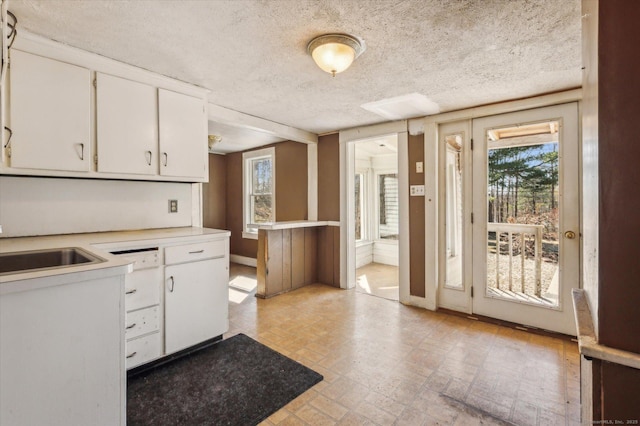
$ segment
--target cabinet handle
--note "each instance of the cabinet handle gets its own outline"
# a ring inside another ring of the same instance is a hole
[[[164,166],[166,167],[168,163],[168,154],[165,152],[163,152],[164,160]]]
[[[126,356],[127,359],[129,359],[135,356],[137,353],[135,350],[134,352]]]
[[[146,152],[148,155],[148,159],[147,163],[150,167],[151,166],[152,160],[152,152],[150,151],[146,151]]]
[[[195,251],[190,251],[189,254],[196,254],[203,253],[204,251],[204,249],[199,250]]]
[[[172,292],[174,291],[174,277],[172,276],[170,276],[171,286],[169,291]]]
[[[79,146],[80,144],[81,150],[80,157],[81,161],[84,161],[84,143],[80,143]]]
[[[137,289],[131,289],[133,290],[126,291],[125,294],[130,295],[128,294],[133,294],[137,292]]]
[[[136,323],[134,323],[128,326],[126,326],[127,331],[128,330],[134,328],[136,325]]]

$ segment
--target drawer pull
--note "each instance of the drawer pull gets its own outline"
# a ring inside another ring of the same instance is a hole
[[[137,353],[135,350],[134,352],[126,356],[127,359],[133,358]]]
[[[189,254],[196,254],[203,253],[204,251],[204,249],[199,250],[195,251],[190,251]]]
[[[134,323],[128,326],[126,326],[127,331],[128,330],[134,328],[136,325],[136,323]]]
[[[131,289],[133,290],[126,291],[125,294],[130,295],[128,294],[133,294],[137,292],[137,289]]]

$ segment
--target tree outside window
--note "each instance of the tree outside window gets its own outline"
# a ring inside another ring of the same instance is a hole
[[[265,149],[243,153],[244,183],[244,229],[243,236],[247,238],[256,238],[257,229],[249,225],[272,222],[275,221],[275,151],[273,147]]]

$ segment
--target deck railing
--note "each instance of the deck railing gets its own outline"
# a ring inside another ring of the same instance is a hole
[[[509,291],[514,291],[525,292],[525,261],[527,249],[527,243],[532,237],[534,242],[534,252],[535,288],[534,292],[536,297],[541,297],[542,287],[541,283],[542,269],[542,238],[544,225],[535,225],[504,223],[487,223],[487,231],[496,233],[496,288],[500,289],[500,265],[502,248],[506,243],[509,260],[508,271],[508,279]],[[520,290],[514,289],[513,275],[514,255],[514,242],[519,240],[519,244],[521,269],[520,280]],[[507,234],[507,240],[502,242],[502,236]]]

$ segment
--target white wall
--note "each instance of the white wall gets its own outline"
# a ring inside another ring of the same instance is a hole
[[[121,181],[103,180],[0,176],[0,224],[3,232],[1,237],[10,237],[76,233],[192,226],[192,214],[196,206],[199,211],[200,201],[192,195],[192,184],[185,183],[137,181]],[[168,213],[168,199],[178,199],[178,213]]]
[[[364,266],[373,262],[373,242],[356,242],[356,269]]]
[[[378,240],[374,242],[373,249],[373,261],[377,263],[395,266],[399,266],[399,254],[398,241],[390,241]]]

